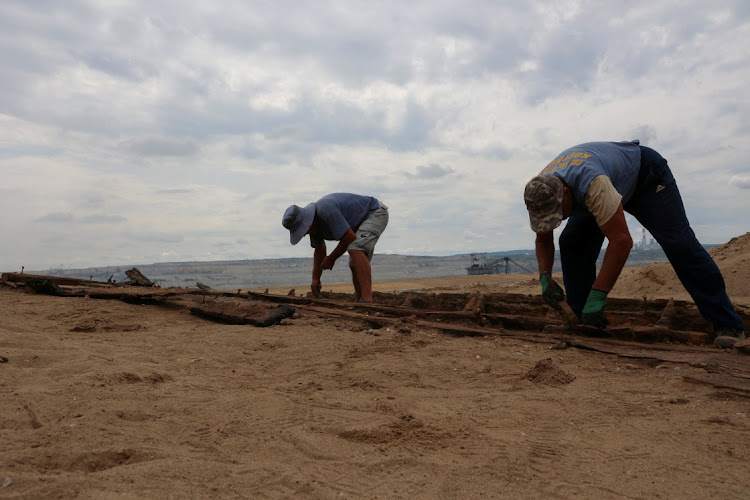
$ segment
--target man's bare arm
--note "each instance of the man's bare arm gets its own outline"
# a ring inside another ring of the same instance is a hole
[[[617,210],[610,220],[600,227],[605,236],[608,240],[608,245],[603,260],[602,266],[596,279],[593,285],[593,289],[608,292],[612,289],[620,274],[625,264],[631,250],[633,243],[625,218],[622,204],[620,204]]]
[[[321,282],[321,277],[323,269],[322,264],[326,256],[327,250],[324,242],[320,247],[315,248],[314,252],[312,276],[311,291],[315,294],[319,293],[322,287]]]
[[[551,273],[554,262],[555,247],[554,244],[553,231],[545,233],[537,233],[536,237],[535,247],[540,277],[544,272]]]
[[[350,227],[339,241],[337,247],[322,261],[322,269],[332,269],[336,260],[345,253],[349,245],[356,240],[357,237],[355,232]]]

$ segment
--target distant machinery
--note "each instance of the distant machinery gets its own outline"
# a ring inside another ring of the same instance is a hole
[[[508,257],[503,257],[499,259],[487,262],[486,253],[472,253],[470,256],[470,266],[466,268],[468,275],[504,274],[510,274],[510,265],[511,263],[519,267],[528,273],[534,273],[523,266],[515,262]]]

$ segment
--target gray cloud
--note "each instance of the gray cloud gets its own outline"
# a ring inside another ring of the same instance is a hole
[[[411,179],[428,180],[432,180],[442,178],[453,173],[454,169],[450,167],[445,167],[435,164],[424,166],[417,166],[415,174],[407,172],[403,174]]]
[[[85,62],[92,69],[106,73],[112,76],[134,81],[141,81],[154,76],[159,72],[156,69],[152,64],[133,60],[120,54],[97,51],[79,55],[78,58]]]
[[[190,139],[156,138],[145,138],[143,139],[136,139],[121,143],[121,147],[128,152],[143,156],[191,156],[197,153],[199,149],[199,145],[194,140]]]
[[[69,213],[61,212],[56,212],[54,213],[50,213],[34,220],[34,222],[47,223],[66,223],[73,222],[74,218],[73,214]]]
[[[735,175],[730,179],[729,184],[737,187],[741,189],[750,189],[750,175]]]
[[[155,194],[160,195],[184,195],[193,194],[195,191],[195,189],[185,188],[169,188],[167,189],[160,189],[156,191],[155,190]]]
[[[98,215],[91,215],[80,218],[80,222],[84,224],[118,224],[126,222],[128,220],[124,217],[120,216]]]
[[[53,157],[58,154],[61,150],[60,148],[29,144],[20,144],[7,147],[0,146],[0,158],[10,158],[22,156]]]
[[[150,231],[136,232],[126,231],[121,234],[121,239],[129,241],[135,241],[141,244],[146,244],[153,245],[154,243],[161,244],[179,244],[185,242],[185,236],[180,233],[165,231]]]

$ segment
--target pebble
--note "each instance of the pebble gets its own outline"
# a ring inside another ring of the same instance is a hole
[[[564,341],[559,341],[559,342],[551,346],[551,349],[560,350],[562,350],[570,348],[570,344],[568,342]]]

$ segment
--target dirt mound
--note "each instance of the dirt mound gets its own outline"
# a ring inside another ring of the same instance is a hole
[[[551,357],[538,362],[533,368],[526,373],[525,377],[532,382],[545,385],[565,385],[574,381],[576,377],[575,376],[565,372],[554,365]]]
[[[712,256],[721,270],[725,280],[726,286],[731,298],[740,297],[750,297],[750,232],[741,236],[734,238],[725,244],[714,248],[709,251]],[[747,304],[747,300],[743,303]]]
[[[633,268],[625,268],[610,295],[620,297],[633,297],[646,296],[650,298],[672,298],[684,300],[691,300],[669,263],[656,263],[648,266]],[[731,299],[736,303],[743,305],[750,305],[750,232],[735,238],[725,244],[712,248],[709,252],[720,269],[725,280],[727,291]]]

